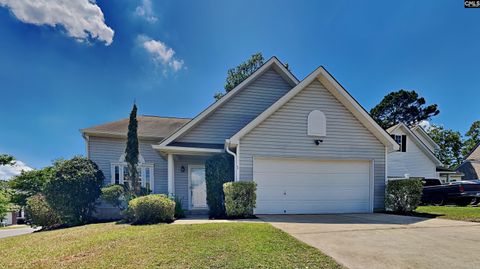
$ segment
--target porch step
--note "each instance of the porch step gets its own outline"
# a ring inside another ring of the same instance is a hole
[[[186,211],[186,215],[208,215],[209,211],[207,209],[203,209],[201,210],[190,210]]]

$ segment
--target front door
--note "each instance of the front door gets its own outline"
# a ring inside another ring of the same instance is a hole
[[[203,209],[207,208],[206,195],[205,167],[202,165],[189,165],[189,172],[191,196],[191,209]]]

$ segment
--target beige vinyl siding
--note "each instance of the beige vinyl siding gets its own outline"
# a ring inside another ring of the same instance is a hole
[[[436,165],[426,154],[425,152],[420,149],[418,145],[414,143],[410,135],[406,134],[407,133],[400,128],[398,128],[391,134],[402,135],[407,135],[406,152],[392,152],[388,154],[388,169],[387,169],[389,177],[404,177],[406,173],[411,177],[437,178]]]
[[[267,108],[289,91],[292,87],[272,68],[264,73],[256,80],[239,92],[230,100],[218,108],[184,135],[175,141],[179,142],[212,143],[223,144],[227,138],[229,138],[237,132]]]
[[[315,80],[283,106],[240,140],[240,180],[253,180],[253,158],[257,156],[268,157],[291,157],[299,159],[336,160],[368,160],[374,162],[374,209],[384,209],[385,169],[385,146],[367,129],[332,95],[324,87],[319,81]],[[320,110],[326,115],[326,136],[318,147],[314,143],[314,137],[307,136],[307,116],[313,110]]]
[[[111,163],[117,162],[125,150],[126,144],[126,139],[116,138],[92,137],[89,137],[88,148],[89,158],[97,164],[104,174],[105,178],[104,184],[106,185],[111,184]],[[145,160],[146,163],[154,163],[154,193],[167,193],[167,162],[152,148],[151,144],[157,144],[161,140],[145,140],[139,139],[139,151]]]

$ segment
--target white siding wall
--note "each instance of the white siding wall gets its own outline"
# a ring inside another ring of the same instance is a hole
[[[391,134],[402,135],[407,135],[407,139],[406,152],[393,152],[388,154],[388,177],[403,177],[408,174],[412,177],[437,178],[436,167],[435,163],[412,141],[411,137],[404,132],[400,127]]]
[[[385,167],[385,146],[369,131],[333,96],[329,93],[319,81],[315,81],[311,84],[244,137],[240,140],[240,180],[253,180],[253,157],[258,156],[287,157],[295,157],[299,159],[307,158],[329,160],[374,160],[374,209],[384,209]],[[327,121],[327,135],[319,146],[314,145],[314,138],[307,136],[307,116],[313,110],[320,110],[325,114]]]
[[[281,97],[292,88],[273,68],[266,72],[255,81],[243,89],[235,96],[216,110],[183,136],[176,141],[180,142],[213,143],[222,144],[233,135]]]
[[[120,156],[124,153],[126,145],[126,139],[114,138],[90,137],[89,139],[88,146],[89,158],[96,163],[105,175],[105,185],[111,184],[111,162],[118,162]],[[160,140],[139,140],[139,152],[144,158],[146,163],[154,163],[154,193],[167,193],[167,162],[152,148],[151,144],[157,144]]]
[[[435,151],[435,145],[434,145],[428,140],[424,137],[424,134],[423,134],[417,129],[411,131],[420,139],[418,140],[422,141],[422,143],[426,145],[429,150],[433,152]]]

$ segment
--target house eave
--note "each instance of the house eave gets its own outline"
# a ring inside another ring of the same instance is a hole
[[[97,131],[93,132],[90,131],[86,131],[82,129],[80,131],[82,135],[86,135],[92,137],[98,137],[115,138],[119,138],[126,139],[127,137],[127,135],[123,133],[111,132],[101,132]],[[139,140],[140,139],[153,140],[159,140],[159,141],[163,139],[163,137],[151,136],[138,135]]]
[[[271,68],[273,68],[294,88],[299,82],[297,78],[288,70],[285,67],[276,57],[273,57],[270,59],[255,72],[220,99],[208,107],[200,113],[194,118],[175,132],[160,142],[160,145],[166,146],[180,137],[189,130],[195,126],[203,119],[215,111],[220,106],[225,103],[238,93],[242,89],[249,85],[265,72]]]
[[[387,147],[388,152],[399,150],[399,145],[391,138],[387,132],[376,123],[366,111],[323,67],[319,67],[296,86],[271,106],[229,139],[232,145],[237,145],[242,137],[248,133],[295,96],[306,87],[311,84],[314,80],[318,79],[327,89],[334,96],[379,140],[383,144]]]
[[[224,149],[201,148],[189,147],[171,146],[153,145],[152,144],[152,148],[159,151],[163,153],[172,154],[184,154],[199,155],[203,155],[207,154],[208,155],[222,153],[224,152]]]

